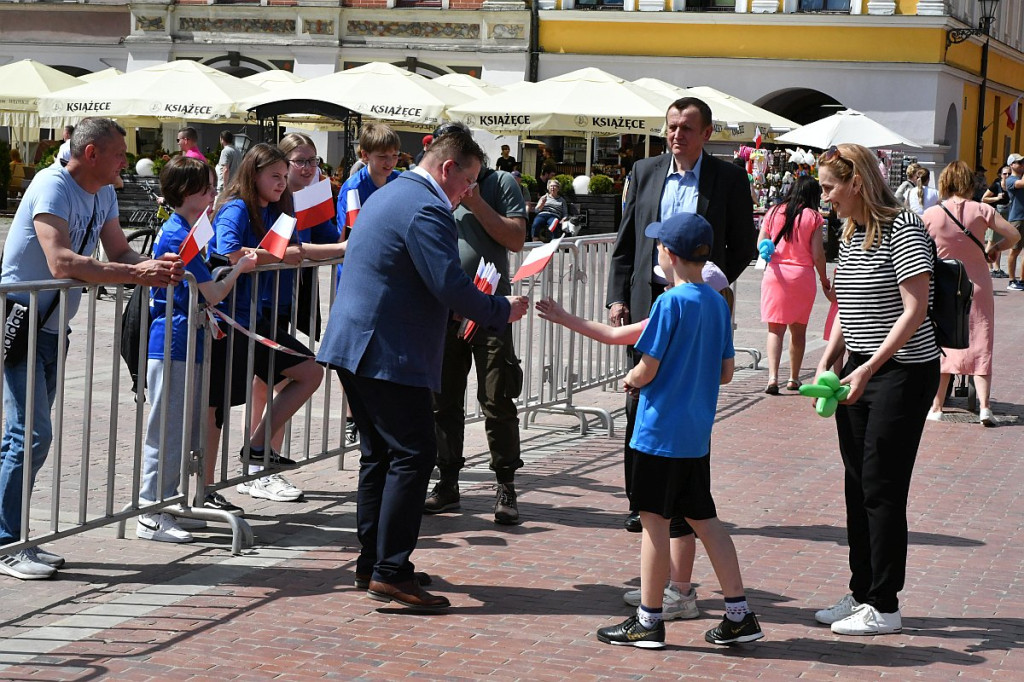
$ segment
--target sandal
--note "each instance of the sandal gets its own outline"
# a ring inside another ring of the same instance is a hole
[[[798,391],[802,383],[799,380],[791,379],[786,383],[786,389],[789,391]]]
[[[770,379],[769,382],[764,390],[764,393],[770,395],[779,395],[779,387],[777,381],[778,380]]]

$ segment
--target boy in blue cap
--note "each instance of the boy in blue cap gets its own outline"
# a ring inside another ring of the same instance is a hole
[[[682,213],[648,226],[644,234],[658,240],[658,261],[677,285],[657,298],[646,327],[634,347],[644,355],[624,379],[624,390],[640,393],[632,446],[637,452],[632,471],[632,501],[640,512],[643,528],[641,559],[641,602],[636,614],[617,625],[599,629],[597,635],[601,642],[645,648],[663,648],[665,631],[662,615],[663,589],[670,571],[670,518],[684,516],[704,544],[725,597],[726,614],[721,624],[704,635],[707,642],[718,644],[749,642],[764,637],[757,619],[747,606],[734,544],[718,516],[710,488],[710,439],[720,384],[728,383],[733,377],[734,361],[730,315],[726,301],[702,280],[702,266],[710,256],[713,237],[711,225],[701,215]]]

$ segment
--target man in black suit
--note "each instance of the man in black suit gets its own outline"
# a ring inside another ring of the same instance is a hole
[[[664,290],[665,280],[653,272],[657,257],[654,240],[645,236],[646,226],[681,212],[699,213],[712,225],[714,237],[711,259],[732,283],[749,264],[756,252],[756,236],[749,182],[745,172],[731,163],[716,158],[702,150],[713,132],[711,107],[698,98],[684,97],[671,104],[666,115],[666,140],[669,153],[635,162],[628,188],[618,235],[613,249],[607,300],[610,324],[618,326],[646,318],[656,297]],[[629,447],[637,399],[627,397],[627,422],[625,455],[627,496],[630,491],[632,451]],[[640,528],[639,518],[632,513],[626,522],[627,529],[638,532]]]

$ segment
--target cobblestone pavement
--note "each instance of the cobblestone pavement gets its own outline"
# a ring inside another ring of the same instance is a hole
[[[50,548],[67,556],[68,564],[53,581],[28,582],[1,577],[0,678],[17,680],[308,679],[746,679],[841,679],[1020,680],[1024,668],[1021,558],[1024,473],[1019,466],[1024,376],[1018,354],[1024,295],[997,292],[995,410],[1002,423],[992,430],[967,422],[963,401],[951,402],[955,421],[927,424],[912,488],[910,549],[902,636],[841,639],[813,621],[813,612],[844,595],[848,576],[842,502],[842,475],[832,422],[815,416],[808,401],[791,395],[764,396],[765,370],[745,369],[723,390],[714,440],[714,488],[721,518],[732,527],[750,600],[767,635],[761,642],[729,648],[705,644],[702,633],[720,620],[723,608],[714,573],[700,548],[695,569],[702,619],[668,623],[668,649],[653,652],[602,645],[593,632],[628,615],[620,593],[637,585],[639,537],[624,531],[620,437],[609,439],[595,426],[584,438],[565,415],[543,415],[523,433],[525,467],[517,478],[524,524],[510,528],[492,523],[493,492],[480,425],[470,427],[462,511],[426,518],[414,561],[435,577],[434,590],[451,598],[454,607],[443,615],[412,615],[378,604],[353,587],[355,461],[316,464],[288,476],[307,492],[303,503],[274,503],[226,493],[248,509],[258,544],[243,556],[231,557],[225,530],[198,531],[196,544],[176,545],[117,538],[109,527],[54,542]],[[740,289],[738,344],[763,347],[755,280],[748,274]],[[618,434],[623,426],[621,393],[588,391],[576,403],[615,410]],[[824,309],[820,300],[812,319],[806,377],[818,357]]]

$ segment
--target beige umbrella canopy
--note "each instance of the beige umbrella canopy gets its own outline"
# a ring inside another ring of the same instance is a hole
[[[0,125],[11,127],[13,140],[21,142],[33,141],[37,138],[40,119],[38,112],[38,105],[40,98],[55,92],[83,84],[80,79],[33,60],[22,60],[0,67]]]
[[[115,76],[123,75],[124,71],[111,67],[106,69],[81,76],[79,80],[86,82],[94,82],[106,79]]]
[[[733,96],[710,87],[704,86],[684,88],[653,78],[642,78],[634,81],[635,84],[667,97],[672,101],[682,97],[693,96],[705,101],[711,107],[714,127],[713,140],[732,141],[753,141],[756,129],[760,128],[764,140],[769,140],[778,134],[798,127],[797,123]]]
[[[71,123],[91,115],[108,116],[123,121],[127,119],[213,121],[227,119],[245,111],[238,108],[238,101],[266,92],[263,88],[194,61],[180,60],[153,66],[61,91],[39,100],[39,116],[60,124]]]
[[[465,74],[451,73],[433,79],[434,83],[440,84],[463,94],[472,99],[477,99],[501,93],[504,89],[477,78]]]
[[[347,108],[367,117],[406,127],[431,128],[442,122],[444,113],[449,107],[469,101],[467,95],[411,72],[383,62],[373,62],[248,98],[243,105],[250,109],[265,105],[290,101],[317,101]]]
[[[628,81],[595,68],[586,68],[531,84],[508,89],[503,93],[455,107],[449,110],[449,116],[473,127],[481,128],[496,134],[554,134],[583,136],[587,138],[587,163],[586,174],[590,174],[592,138],[596,135],[635,134],[660,134],[668,101],[665,97],[648,91]]]
[[[915,143],[859,112],[854,110],[844,110],[837,113],[793,130],[777,138],[776,142],[814,147],[825,150],[834,144],[847,143],[859,144],[869,148],[899,146],[920,147]]]
[[[275,69],[257,73],[240,79],[246,82],[257,86],[269,91],[280,89],[295,84],[304,82],[306,79],[296,75],[291,72],[279,69]]]

